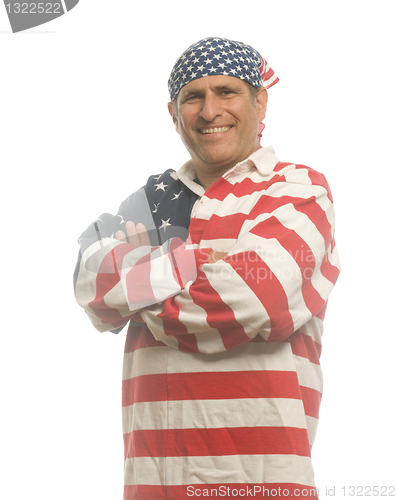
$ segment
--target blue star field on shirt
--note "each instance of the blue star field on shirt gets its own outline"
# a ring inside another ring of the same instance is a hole
[[[145,224],[152,246],[157,246],[174,237],[178,237],[185,241],[188,235],[188,229],[190,222],[192,209],[199,195],[194,193],[180,181],[171,177],[172,169],[168,169],[163,174],[150,176],[146,185],[129,196],[121,205],[116,216],[106,212],[96,219],[78,239],[83,252],[95,241],[108,237],[115,238],[116,231],[123,230],[126,234],[125,222],[130,221]]]
[[[177,60],[172,70],[168,83],[168,87],[171,100],[175,99],[183,86],[192,81],[206,76],[217,75],[233,76],[247,82],[257,88],[264,87],[269,88],[279,80],[264,58],[252,47],[244,43],[223,38],[208,37],[190,46]]]
[[[143,223],[148,230],[151,245],[158,246],[175,237],[186,241],[193,207],[199,196],[193,192],[179,180],[175,180],[170,174],[175,170],[169,169],[162,174],[150,176],[146,185],[129,196],[121,205],[116,216],[106,213],[97,218],[82,234],[79,239],[80,249],[74,277],[74,287],[76,287],[77,276],[82,254],[91,244],[104,238],[115,238],[115,233],[120,230],[126,232],[125,222],[132,220],[135,224]],[[119,327],[111,331],[116,334],[120,332],[123,327]]]

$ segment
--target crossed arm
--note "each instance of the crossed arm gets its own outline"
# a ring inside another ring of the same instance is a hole
[[[124,231],[115,230],[115,237],[98,241],[84,251],[78,273],[76,298],[86,311],[94,325],[100,331],[115,330],[132,319],[144,322],[157,340],[189,352],[217,352],[247,342],[258,334],[270,341],[281,342],[322,310],[339,272],[337,255],[334,251],[332,201],[323,186],[298,187],[280,185],[262,195],[245,220],[235,243],[228,253],[216,252],[203,245],[198,248],[177,238],[170,239],[160,247],[150,246],[146,225],[127,221]],[[213,229],[214,236],[219,221],[215,219]]]

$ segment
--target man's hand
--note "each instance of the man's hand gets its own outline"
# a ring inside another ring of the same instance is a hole
[[[116,232],[115,237],[120,241],[127,242],[132,245],[136,247],[145,246],[151,246],[150,240],[146,229],[144,225],[140,223],[135,225],[132,221],[128,221],[125,223],[127,235],[121,230]]]

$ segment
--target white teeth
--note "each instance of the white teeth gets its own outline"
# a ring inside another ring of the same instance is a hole
[[[223,132],[228,130],[232,127],[231,126],[227,126],[225,127],[219,128],[203,129],[201,132],[204,134],[212,134],[220,132]]]

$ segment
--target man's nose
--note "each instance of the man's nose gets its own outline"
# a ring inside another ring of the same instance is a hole
[[[202,100],[202,106],[200,111],[200,115],[204,120],[208,122],[212,122],[216,117],[222,115],[222,108],[220,104],[219,100],[216,95],[207,94]]]

